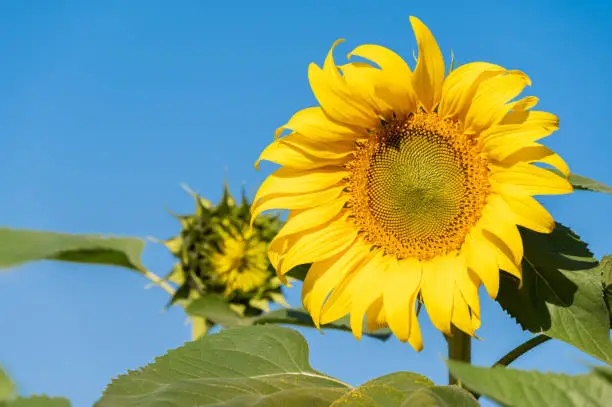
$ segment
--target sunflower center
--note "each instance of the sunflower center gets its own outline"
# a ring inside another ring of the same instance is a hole
[[[354,219],[367,241],[400,258],[416,257],[423,260],[447,253],[460,247],[470,229],[479,218],[489,189],[487,163],[473,138],[462,134],[458,123],[441,119],[435,114],[417,113],[404,120],[395,119],[382,124],[372,132],[371,137],[364,143],[359,145],[355,159],[348,166],[351,171],[349,186],[351,197],[349,204]]]
[[[266,251],[266,247],[265,243],[253,238],[251,232],[247,232],[240,236],[227,237],[223,239],[222,244],[221,251],[212,253],[211,260],[214,268],[216,272],[218,281],[226,286],[225,296],[237,290],[241,291],[246,293],[263,285],[268,277]]]

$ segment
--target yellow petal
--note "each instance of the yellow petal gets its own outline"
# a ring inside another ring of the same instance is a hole
[[[389,86],[384,86],[384,77],[382,71],[366,63],[360,62],[354,62],[340,66],[345,81],[350,88],[352,93],[369,105],[374,113],[378,116],[384,117],[389,115],[393,111],[392,106],[388,101],[377,96],[376,88],[385,88]]]
[[[445,72],[445,66],[443,57],[439,47],[432,33],[418,18],[411,16],[410,19],[415,35],[418,47],[418,59],[412,79],[412,86],[423,108],[428,112],[432,112],[434,108],[440,100]]]
[[[470,308],[472,314],[480,315],[480,305],[478,289],[482,283],[480,279],[473,271],[466,269],[464,273],[458,273],[456,283],[458,288],[467,304]],[[465,256],[467,261],[467,253],[463,252]]]
[[[284,274],[297,265],[311,263],[324,260],[329,258],[345,249],[355,241],[358,231],[354,224],[346,219],[346,214],[326,224],[299,234],[295,234],[296,238],[292,245],[288,247],[287,251],[280,265],[279,274]]]
[[[459,289],[456,287],[453,297],[452,322],[453,324],[462,331],[472,336],[474,335],[472,323],[472,319],[468,305]]]
[[[539,233],[551,233],[555,226],[555,221],[548,211],[538,202],[530,196],[523,193],[521,189],[510,185],[499,185],[497,190],[503,198],[507,205],[513,212],[515,216],[517,224],[535,231]]]
[[[501,196],[497,194],[490,194],[489,196],[481,218],[478,225],[486,232],[490,233],[497,237],[508,249],[512,259],[517,263],[522,262],[523,252],[523,246],[521,236],[516,226],[516,218],[514,213],[508,206]]]
[[[476,313],[472,310],[471,310],[472,326],[473,331],[475,331],[479,329],[481,325],[481,318],[479,313]]]
[[[370,282],[376,274],[380,270],[382,254],[380,249],[368,253],[364,260],[359,266],[354,268],[350,275],[346,276],[342,282],[333,291],[323,306],[321,313],[321,324],[332,322],[344,316],[351,311],[351,307],[354,299],[362,294],[361,289],[364,281]],[[370,303],[374,300],[376,296],[371,299]],[[367,291],[371,293],[373,291],[368,289]],[[378,296],[381,292],[377,292]]]
[[[478,227],[474,227],[467,236],[463,247],[467,260],[468,267],[478,278],[484,285],[490,297],[496,299],[499,289],[499,269],[497,261],[497,252],[491,243],[484,236],[482,232]]]
[[[317,328],[319,328],[321,311],[324,302],[332,289],[339,285],[347,275],[351,273],[360,266],[360,265],[369,254],[369,250],[357,241],[347,249],[338,253],[326,260],[314,263],[307,274],[302,287],[302,301],[305,308],[310,314]]]
[[[415,259],[406,259],[392,262],[386,273],[384,287],[384,304],[386,311],[389,326],[398,339],[403,342],[407,341],[410,337],[412,326],[416,321],[415,303],[419,292],[422,275],[421,263]]]
[[[539,140],[549,135],[553,132],[559,129],[559,121],[558,117],[551,113],[539,111],[513,111],[508,114],[500,123],[484,131],[481,136],[486,149],[491,151],[497,149],[500,145],[515,144],[522,145]]]
[[[491,243],[491,245],[494,249],[499,269],[503,270],[507,273],[512,275],[519,279],[519,283],[522,284],[522,262],[516,262],[506,245],[496,236],[485,231],[483,234]]]
[[[393,106],[396,113],[415,111],[417,103],[416,96],[411,83],[412,72],[408,66],[402,58],[394,52],[382,46],[370,44],[367,44],[356,47],[347,57],[358,56],[367,59],[375,63],[381,68],[384,75],[381,76],[382,80],[376,91],[382,98],[388,100],[390,105]]]
[[[352,296],[350,312],[350,323],[353,334],[360,341],[363,331],[363,320],[366,312],[377,298],[382,294],[383,285],[385,273],[389,263],[388,259],[383,258],[382,254],[379,250],[374,256],[374,260],[369,264],[370,266],[359,271],[352,285]]]
[[[538,162],[550,165],[558,170],[567,177],[570,172],[569,168],[565,161],[558,155],[548,148],[538,143],[529,143],[521,146],[504,144],[503,148],[488,153],[488,155],[503,163],[504,166],[510,166],[520,162],[529,163],[534,163]]]
[[[517,263],[509,256],[507,250],[503,249],[501,244],[496,244],[497,254],[497,261],[500,269],[509,274],[515,277],[519,280],[519,288],[522,284],[522,262]]]
[[[530,85],[530,81],[526,74],[519,71],[508,71],[507,74],[493,76],[481,83],[477,90],[465,119],[466,132],[471,133],[479,133],[497,123],[504,117],[512,106],[508,102],[520,94],[526,85]]]
[[[348,160],[350,155],[356,151],[354,143],[350,140],[326,143],[317,141],[313,141],[302,135],[297,133],[292,134],[273,142],[265,148],[258,159],[255,164],[255,168],[259,170],[259,164],[263,159],[272,162],[295,169],[309,169],[333,165],[341,165]]]
[[[514,214],[506,209],[507,207],[505,203],[499,196],[492,195],[499,199],[499,203],[494,205],[488,204],[478,225],[483,227],[482,234],[494,250],[498,266],[505,271],[515,276],[520,279],[522,278],[521,263],[523,256],[523,251],[522,240],[520,234],[514,225],[516,219]]]
[[[258,190],[253,201],[254,204],[267,195],[290,194],[299,194],[320,191],[336,185],[350,174],[341,167],[326,167],[314,169],[308,171],[292,169],[283,167],[277,170],[266,178]]]
[[[339,197],[345,187],[344,185],[330,187],[327,189],[310,193],[298,194],[293,195],[287,194],[276,194],[267,195],[251,206],[251,225],[257,216],[265,211],[273,209],[306,209],[327,203]]]
[[[482,62],[476,62],[463,65],[452,71],[444,82],[440,104],[438,111],[439,115],[443,118],[456,118],[463,121],[478,87],[481,82],[495,75],[505,72],[504,68],[498,65]]]
[[[489,179],[494,189],[497,187],[493,184],[508,184],[520,187],[523,192],[530,195],[543,195],[564,194],[573,192],[573,188],[566,178],[560,176],[548,170],[524,163],[518,163],[509,167],[491,166],[492,172]]]
[[[328,223],[337,216],[343,209],[348,197],[346,194],[340,198],[313,208],[298,211],[292,219],[287,221],[276,236],[278,238],[289,235],[306,231]]]
[[[284,284],[290,286],[290,285],[285,275],[279,274],[280,265],[290,244],[292,244],[296,239],[295,235],[290,237],[286,238],[273,239],[270,244],[268,248],[268,256],[270,263],[276,271],[280,281]]]
[[[380,296],[371,304],[366,313],[366,327],[369,332],[373,332],[379,329],[386,328],[387,326],[385,308],[384,310],[382,296]]]
[[[337,121],[367,128],[372,128],[376,126],[378,120],[376,115],[366,101],[365,101],[352,91],[340,74],[333,58],[333,51],[336,45],[344,40],[338,40],[332,46],[329,52],[322,69],[312,62],[309,66],[308,75],[313,93],[323,109],[331,118]]]
[[[421,331],[416,312],[416,310],[412,310],[414,311],[409,314],[410,318],[410,328],[411,326],[410,336],[407,342],[419,353],[423,348],[423,343]]]
[[[278,128],[275,133],[275,138],[279,137],[283,131],[288,129],[300,134],[315,142],[340,142],[350,140],[354,140],[360,137],[367,137],[365,130],[345,125],[334,120],[325,113],[321,107],[310,107],[297,112],[292,117],[286,124]]]
[[[522,98],[513,103],[509,104],[511,105],[510,110],[513,111],[523,111],[528,110],[536,106],[539,101],[538,97],[532,96],[528,96],[523,98]]]
[[[442,332],[446,334],[450,334],[451,320],[454,293],[457,273],[462,273],[466,268],[465,256],[451,253],[450,254],[437,257],[422,263],[423,269],[423,277],[421,290],[424,303],[428,314],[434,326]]]

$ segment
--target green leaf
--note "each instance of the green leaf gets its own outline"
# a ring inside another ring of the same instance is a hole
[[[479,404],[472,394],[457,386],[433,386],[435,387],[420,389],[413,392],[404,400],[400,407],[411,407],[415,406],[424,407],[477,407]]]
[[[370,381],[348,392],[329,407],[394,407],[401,406],[410,407],[414,406],[425,407],[474,407],[479,405],[472,395],[456,386],[436,386],[424,376],[408,372],[397,372]]]
[[[311,264],[302,264],[304,265],[299,265],[295,267],[288,272],[286,274],[287,277],[290,277],[303,282],[306,277],[308,271],[309,271]]]
[[[158,358],[151,364],[114,379],[104,392],[96,407],[137,407],[160,406],[168,407],[243,406],[299,406],[326,407],[350,388],[347,384],[318,372],[310,366],[307,342],[300,334],[290,329],[276,326],[251,326],[225,330],[189,343]]]
[[[602,274],[602,280],[604,292],[604,298],[607,305],[611,323],[612,325],[612,256],[607,255],[602,258],[600,262],[600,267]]]
[[[580,406],[599,407],[609,406],[612,399],[612,384],[601,371],[583,375],[573,376],[533,371],[524,371],[500,367],[488,368],[478,367],[455,361],[446,361],[447,365],[454,376],[460,379],[465,386],[478,393],[486,396],[503,405],[521,407],[539,407],[543,406],[566,407],[576,407]],[[612,374],[611,368],[605,368],[606,374]]]
[[[0,402],[9,399],[14,395],[16,390],[14,384],[8,375],[0,368]]]
[[[304,310],[300,308],[296,309],[289,309],[281,308],[264,314],[261,316],[254,319],[253,324],[287,324],[314,328],[315,326],[310,315]],[[351,332],[349,317],[346,316],[332,323],[321,326],[322,329],[331,329]],[[383,340],[387,340],[391,335],[391,331],[385,328],[372,332],[366,332],[364,329],[364,334],[373,338]]]
[[[558,224],[552,234],[540,234],[524,229],[520,229],[524,244],[523,275],[523,286],[519,289],[517,280],[506,273],[501,272],[500,291],[496,301],[525,329],[535,333],[541,333],[568,343],[587,353],[608,363],[612,362],[612,345],[609,334],[610,324],[608,310],[602,294],[601,272],[597,261],[579,237],[565,226]]]
[[[71,405],[68,399],[60,397],[36,396],[32,396],[28,397],[18,397],[10,401],[0,402],[0,407],[70,407]]]
[[[229,328],[241,326],[271,324],[283,324],[314,328],[315,326],[309,314],[304,309],[292,309],[282,308],[268,312],[256,317],[243,317],[230,308],[228,303],[223,296],[215,294],[210,294],[197,299],[193,301],[186,307],[186,311],[189,315],[207,319],[225,328]],[[350,324],[347,316],[336,322],[322,326],[323,329],[332,329],[351,332]],[[390,329],[382,329],[375,332],[364,332],[365,335],[382,340],[387,340],[391,335]]]
[[[582,190],[587,191],[608,193],[612,193],[612,187],[608,186],[605,184],[588,178],[577,174],[571,174],[567,177],[563,173],[556,169],[552,168],[546,167],[546,169],[564,178],[567,178],[571,185],[573,186],[575,190]]]
[[[142,239],[130,237],[111,237],[102,235],[86,234],[70,234],[30,230],[24,230],[5,228],[0,228],[0,268],[15,267],[27,262],[43,260],[53,260],[119,266],[139,271],[144,271],[140,258],[145,243]]]
[[[570,174],[568,179],[574,188],[578,190],[584,190],[588,191],[608,193],[612,193],[612,187],[602,183],[577,174]]]
[[[208,294],[210,295],[205,295],[193,301],[187,306],[185,310],[189,315],[203,318],[211,321],[216,324],[226,328],[252,324],[249,318],[244,318],[230,308],[228,303],[223,296],[216,294]]]

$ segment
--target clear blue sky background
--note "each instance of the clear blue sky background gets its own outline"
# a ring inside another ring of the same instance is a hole
[[[561,129],[546,142],[565,157],[573,171],[612,184],[610,113],[612,3],[587,1],[577,3],[561,0],[501,2],[483,1],[449,2],[322,1],[298,2],[277,1],[210,3],[203,1],[4,1],[0,6],[0,184],[4,192],[0,204],[0,224],[14,227],[79,232],[97,232],[165,238],[178,232],[178,223],[164,210],[191,211],[193,201],[178,186],[182,182],[215,202],[220,196],[224,176],[236,194],[244,182],[250,195],[273,167],[269,165],[257,173],[252,166],[260,151],[272,140],[273,131],[299,109],[316,103],[307,83],[307,65],[311,60],[321,64],[332,42],[341,36],[349,41],[338,49],[338,61],[357,43],[376,43],[389,46],[407,58],[416,47],[407,16],[417,15],[432,29],[447,57],[452,49],[460,63],[483,60],[526,71],[534,81],[529,93],[540,97],[542,107],[561,117]],[[189,339],[189,330],[181,309],[162,311],[168,296],[160,288],[144,289],[147,280],[129,270],[43,262],[0,275],[0,362],[15,379],[22,394],[41,393],[70,397],[75,407],[91,407],[111,377],[142,365]],[[443,339],[423,317],[425,349],[419,354],[394,339],[384,344],[368,338],[357,343],[349,334],[302,329],[310,344],[313,367],[354,384],[397,370],[413,370],[444,384],[447,375],[441,359],[445,352]],[[610,251],[611,197],[600,194],[579,193],[543,201],[559,220],[574,227],[599,257]],[[484,301],[481,340],[474,345],[475,364],[489,364],[528,337],[491,301]],[[518,367],[574,373],[585,371],[584,363],[592,360],[560,343],[548,343],[517,363]],[[174,262],[162,246],[148,244],[144,263],[158,274],[165,274]],[[287,292],[291,303],[299,305],[299,287]]]

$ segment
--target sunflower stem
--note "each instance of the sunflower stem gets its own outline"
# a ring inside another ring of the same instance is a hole
[[[446,337],[448,346],[448,356],[450,360],[454,360],[471,363],[471,337],[452,325],[450,335]],[[449,385],[461,385],[460,381],[456,379],[453,375],[449,373]]]
[[[513,349],[497,361],[493,366],[507,366],[524,354],[539,345],[551,339],[551,338],[545,335],[540,334],[532,338]]]

